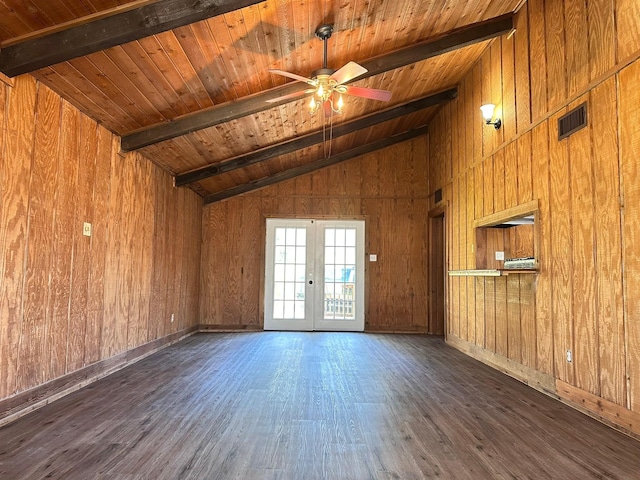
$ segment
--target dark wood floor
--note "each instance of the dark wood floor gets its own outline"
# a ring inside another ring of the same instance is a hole
[[[640,443],[615,431],[447,347],[441,339],[420,336],[329,333],[273,333],[201,334],[190,338],[36,412],[0,429],[0,479],[301,479],[414,479],[438,477],[448,479],[552,478],[557,479],[640,479]]]

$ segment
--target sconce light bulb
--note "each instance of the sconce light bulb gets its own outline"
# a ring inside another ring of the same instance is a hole
[[[495,108],[495,104],[486,104],[480,107],[480,108],[484,119],[486,123],[490,122],[493,117]]]

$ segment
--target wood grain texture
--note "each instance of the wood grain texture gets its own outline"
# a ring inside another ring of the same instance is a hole
[[[427,227],[428,197],[426,187],[415,187],[414,172],[428,169],[426,156],[427,142],[437,141],[421,137],[404,143],[312,173],[283,185],[274,185],[263,190],[260,196],[247,196],[231,199],[207,206],[203,218],[203,240],[202,287],[200,297],[202,323],[210,325],[236,325],[239,329],[263,325],[263,291],[260,280],[264,275],[264,217],[289,217],[302,215],[295,207],[305,198],[303,213],[305,217],[351,218],[365,216],[367,251],[378,254],[380,261],[368,265],[367,280],[366,330],[426,331],[428,306],[427,275]],[[377,172],[372,185],[367,185],[369,178],[360,185],[359,175]],[[443,150],[442,155],[446,159],[450,154]]]
[[[197,219],[201,211],[201,200],[191,192],[179,193],[190,202],[176,203],[177,191],[168,188],[161,194],[149,186],[156,177],[170,184],[171,178],[142,157],[118,155],[118,139],[31,77],[17,78],[12,90],[1,88],[0,115],[3,154],[1,169],[3,198],[0,210],[0,240],[4,253],[0,265],[2,292],[0,299],[0,400],[28,391],[94,363],[160,338],[165,334],[155,325],[165,321],[164,314],[150,320],[147,297],[151,286],[147,254],[153,251],[154,243],[147,231],[154,228],[152,203],[166,201],[176,218]],[[176,259],[181,276],[177,283],[181,293],[172,307],[190,326],[198,324],[197,312],[191,307],[197,299],[198,286],[191,279],[199,273],[200,226],[198,221],[184,222],[180,227],[193,255]],[[92,223],[92,237],[82,236],[83,221]],[[156,282],[165,286],[168,272],[160,269]],[[176,239],[170,238],[162,255],[176,248]],[[156,225],[162,232],[168,229],[167,222]],[[129,226],[122,229],[125,216]]]
[[[640,448],[638,442],[597,422],[444,344],[440,339],[425,336],[258,332],[237,334],[202,334],[189,338],[2,429],[0,439],[6,447],[0,454],[0,474],[18,480],[61,474],[70,479],[102,476],[173,478],[331,478],[444,478],[489,479],[505,477],[632,478],[639,466]]]
[[[573,277],[572,266],[572,257],[567,254],[571,249],[573,235],[571,214],[570,167],[568,160],[568,147],[567,142],[558,142],[557,120],[564,111],[551,117],[549,121],[549,160],[550,182],[550,206],[552,223],[551,238],[552,303],[554,322],[555,371],[558,378],[568,383],[572,383],[575,377],[574,364],[566,361],[566,350],[574,350],[574,320],[572,306]]]
[[[599,348],[598,325],[598,317],[596,313],[596,292],[599,281],[596,275],[596,251],[609,251],[609,247],[605,245],[596,246],[596,229],[594,187],[595,167],[592,163],[590,129],[586,128],[569,137],[569,161],[571,165],[570,185],[572,214],[572,246],[573,305],[574,325],[574,351],[576,379],[576,387],[594,394],[600,394],[598,352]],[[568,107],[574,108],[587,99],[582,97]]]
[[[616,35],[617,33],[617,47],[616,58],[619,63],[630,57],[640,49],[640,5],[634,0],[616,0],[615,5],[615,16],[617,24]]]
[[[551,267],[552,263],[551,240],[552,224],[550,194],[550,180],[548,155],[550,138],[548,132],[548,122],[543,122],[532,131],[532,172],[536,172],[533,176],[533,196],[539,199],[539,207],[538,216],[540,241],[537,255],[538,267],[540,272],[536,284],[536,320],[537,324],[536,333],[537,368],[544,373],[551,374],[555,372],[553,333],[552,280]]]
[[[639,131],[640,94],[637,85],[640,72],[640,63],[636,62],[621,72],[619,76],[620,164],[624,212],[622,228],[623,240],[623,258],[624,272],[634,272],[640,264],[640,252],[635,247],[638,243],[640,212],[637,205],[640,198],[640,186],[634,181],[639,175],[637,158],[640,154]],[[637,275],[625,274],[623,280],[625,307],[626,363],[628,392],[627,397],[628,403],[627,407],[636,412],[640,411],[640,379],[638,373],[640,369],[640,326],[633,320],[640,308],[640,297],[637,293],[639,288]]]
[[[626,405],[625,356],[623,306],[621,217],[619,153],[619,145],[617,136],[618,122],[610,120],[616,118],[617,104],[615,78],[610,78],[591,92],[591,103],[592,119],[590,124],[593,156],[593,164],[598,166],[594,184],[595,204],[595,229],[597,252],[605,245],[608,253],[597,255],[596,269],[597,287],[596,313],[598,320],[600,391],[602,397],[619,405]]]
[[[461,329],[451,331],[452,341],[467,341],[480,324],[463,315],[472,306],[484,312],[485,356],[499,359],[552,376],[591,397],[585,406],[594,412],[604,410],[610,418],[620,414],[616,404],[634,414],[639,411],[636,373],[639,369],[637,329],[634,320],[638,287],[635,280],[637,213],[636,185],[638,148],[637,115],[638,59],[635,43],[637,16],[625,14],[638,8],[628,2],[566,0],[558,2],[530,0],[517,13],[514,53],[504,51],[507,41],[501,39],[501,58],[494,61],[495,42],[487,49],[479,62],[470,67],[461,84],[452,149],[459,152],[449,200],[454,228],[448,241],[460,246],[463,260],[469,240],[469,201],[482,202],[484,215],[496,215],[515,205],[534,200],[538,206],[535,235],[498,235],[494,232],[471,232],[477,243],[475,259],[480,268],[500,268],[492,253],[499,251],[516,256],[534,253],[539,267],[535,276],[520,276],[516,294],[517,275],[484,280],[484,299],[478,299],[478,281],[471,290],[466,280],[450,279],[451,296],[454,300],[450,310],[460,316]],[[504,65],[515,61],[516,132],[504,130],[504,144],[497,144],[475,119],[474,92],[481,90],[482,99],[498,85],[507,90],[511,74]],[[557,118],[582,101],[587,101],[589,126],[562,141],[557,140]],[[469,170],[482,166],[484,184],[475,179],[473,196],[467,193]],[[481,165],[476,157],[474,139],[480,131],[484,138],[484,157]],[[442,137],[437,121],[430,124],[430,135]],[[520,107],[529,121],[519,125]],[[573,362],[566,362],[566,350],[572,350]],[[623,11],[626,18],[613,21]],[[458,269],[472,268],[459,262]],[[432,188],[439,186],[431,177]],[[600,408],[594,398],[602,399]]]

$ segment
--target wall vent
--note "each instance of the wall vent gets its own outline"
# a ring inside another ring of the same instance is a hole
[[[442,189],[437,189],[435,192],[435,202],[436,204],[442,201]]]
[[[569,112],[565,115],[559,118],[558,123],[558,140],[560,141],[583,128],[587,126],[587,106],[586,102]]]

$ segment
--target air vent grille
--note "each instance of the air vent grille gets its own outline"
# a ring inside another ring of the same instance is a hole
[[[586,102],[569,112],[558,120],[558,141],[566,138],[572,134],[587,126],[587,106]]]

